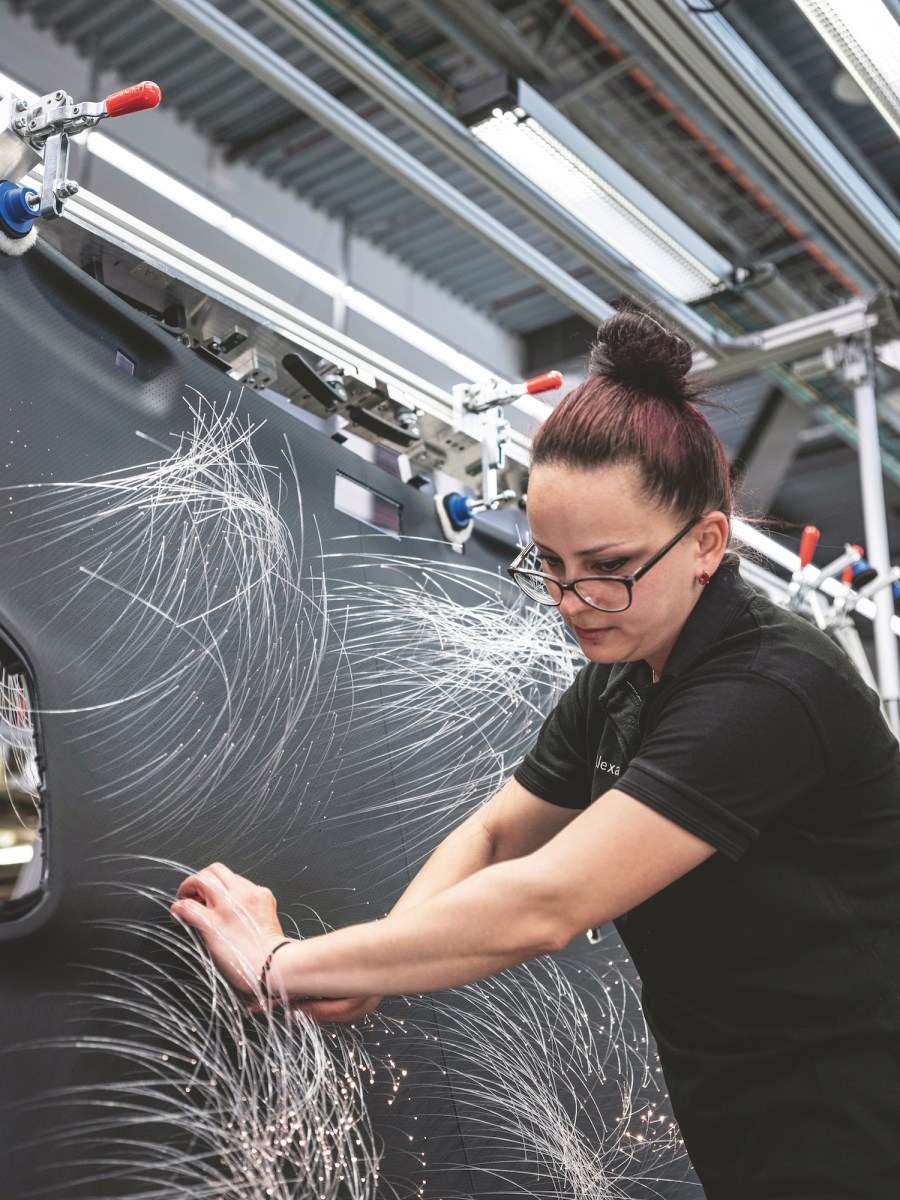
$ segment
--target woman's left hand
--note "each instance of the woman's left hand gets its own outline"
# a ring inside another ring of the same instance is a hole
[[[285,939],[278,917],[275,897],[269,889],[257,886],[220,863],[215,863],[183,881],[178,890],[171,910],[175,919],[198,930],[203,938],[217,968],[226,980],[242,992],[256,991],[264,962],[276,945]]]

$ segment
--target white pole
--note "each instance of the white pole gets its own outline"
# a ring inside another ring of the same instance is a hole
[[[869,340],[865,344],[857,343],[845,361],[845,376],[854,386],[855,413],[859,436],[858,454],[867,558],[880,575],[889,572],[891,565],[879,441],[876,402],[874,363]],[[891,627],[891,620],[894,614],[893,589],[884,586],[873,597],[876,608],[874,627],[878,684],[888,722],[896,736],[900,739],[900,658],[897,639]]]

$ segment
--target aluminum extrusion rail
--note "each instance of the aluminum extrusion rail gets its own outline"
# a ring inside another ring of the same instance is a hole
[[[811,356],[833,343],[865,332],[877,324],[878,316],[871,310],[869,298],[856,298],[841,305],[754,333],[737,335],[733,337],[734,350],[729,357],[715,363],[695,365],[693,374],[710,383],[724,382],[749,372]]]
[[[852,346],[844,358],[844,377],[854,386],[854,399],[859,435],[859,461],[866,543],[869,560],[882,576],[888,573],[891,566],[885,499],[880,460],[874,354],[870,337],[862,342]],[[891,588],[883,588],[874,595],[875,604],[874,627],[878,683],[888,721],[895,735],[900,739],[900,671],[896,643],[893,636],[894,600]]]
[[[144,262],[200,290],[288,339],[317,353],[354,374],[387,383],[393,398],[416,408],[480,442],[480,421],[476,415],[463,412],[461,404],[449,393],[351,339],[235,273],[84,189],[68,201],[64,218],[141,258]],[[511,430],[506,449],[510,458],[525,465],[529,462],[530,438]]]

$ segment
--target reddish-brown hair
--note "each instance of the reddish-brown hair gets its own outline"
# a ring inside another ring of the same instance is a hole
[[[640,311],[628,307],[601,324],[591,355],[589,376],[556,406],[532,442],[532,467],[553,463],[584,469],[634,462],[641,470],[646,498],[671,510],[685,520],[717,509],[731,517],[732,495],[727,458],[723,445],[696,405],[709,403],[686,377],[693,359],[689,342]]]

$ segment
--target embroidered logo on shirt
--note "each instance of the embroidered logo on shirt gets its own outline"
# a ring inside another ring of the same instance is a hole
[[[620,775],[621,770],[620,766],[612,763],[603,759],[602,754],[597,757],[596,768],[616,776]]]

